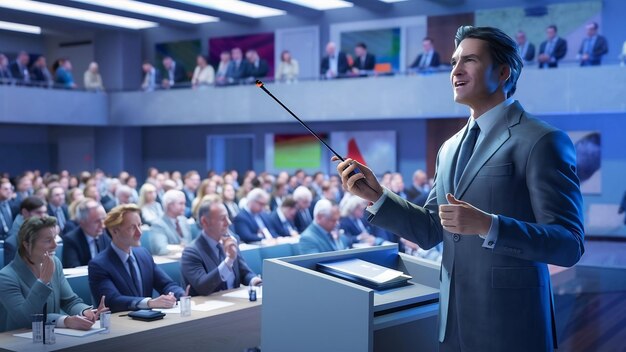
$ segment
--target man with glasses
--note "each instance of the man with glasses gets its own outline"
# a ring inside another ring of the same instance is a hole
[[[241,240],[246,243],[250,243],[263,241],[272,243],[276,235],[271,232],[270,219],[266,209],[269,203],[270,197],[266,191],[259,188],[255,188],[249,192],[246,198],[248,202],[234,219],[234,226],[236,234],[240,236]]]

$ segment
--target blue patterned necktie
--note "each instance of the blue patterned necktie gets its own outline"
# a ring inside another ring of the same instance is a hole
[[[480,132],[480,129],[478,125],[475,121],[470,122],[473,125],[465,137],[461,145],[460,150],[457,161],[454,177],[454,183],[455,187],[458,186],[459,181],[470,159]]]

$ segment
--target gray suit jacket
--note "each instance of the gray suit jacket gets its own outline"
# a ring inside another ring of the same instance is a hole
[[[181,270],[184,286],[191,284],[190,295],[194,296],[199,295],[208,295],[214,292],[226,289],[226,284],[221,278],[218,268],[220,262],[211,248],[207,239],[201,234],[191,244],[184,249],[181,259]],[[234,288],[238,287],[242,284],[248,285],[256,275],[249,267],[240,252],[236,260],[233,265],[233,269],[235,276]]]
[[[337,250],[335,245],[331,241],[327,233],[324,233],[320,227],[316,226],[313,221],[301,234],[299,244],[300,254],[310,254],[324,252],[328,252]],[[350,241],[345,235],[341,234],[339,238],[341,243],[342,248],[338,249],[346,249],[350,248]]]
[[[186,218],[183,216],[179,216],[178,219],[183,235],[182,240],[176,230],[176,227],[168,217],[165,215],[153,223],[150,228],[150,250],[152,255],[164,255],[168,253],[167,244],[187,244],[192,241],[191,230]]]
[[[18,253],[14,260],[0,271],[0,319],[0,331],[5,331],[31,327],[31,314],[42,313],[44,304],[47,302],[48,322],[56,321],[62,315],[61,310],[70,315],[80,314],[85,309],[89,307],[75,294],[64,276],[60,260],[54,256],[55,270],[49,285],[44,284],[36,278]]]
[[[382,206],[370,221],[426,248],[430,248],[443,241],[444,246],[441,272],[440,315],[439,338],[444,341],[450,305],[454,305],[457,313],[459,339],[463,347],[469,351],[549,351],[556,346],[556,338],[553,301],[549,274],[546,263],[567,266],[573,266],[584,252],[582,202],[576,170],[575,150],[567,134],[529,116],[516,101],[508,108],[498,124],[488,133],[471,158],[457,188],[453,186],[454,170],[459,147],[467,126],[443,144],[439,152],[434,186],[424,208],[414,205],[390,192]],[[456,198],[467,202],[486,212],[497,215],[499,220],[499,237],[493,249],[482,248],[483,239],[478,236],[465,236],[443,231],[438,214],[438,205],[447,203],[446,193],[453,193]]]

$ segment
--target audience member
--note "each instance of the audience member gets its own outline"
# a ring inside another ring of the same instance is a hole
[[[199,205],[198,216],[202,230],[199,236],[188,246],[184,249],[181,259],[181,272],[184,284],[190,284],[190,295],[208,295],[218,291],[237,288],[242,284],[254,286],[261,285],[262,281],[249,267],[244,258],[240,255],[236,239],[228,234],[230,222],[225,206],[217,200],[205,200]]]
[[[141,188],[139,193],[139,197],[137,205],[141,210],[141,217],[143,221],[149,225],[151,225],[165,214],[161,204],[157,200],[157,190],[154,185],[149,183],[145,183]]]
[[[417,72],[423,72],[439,68],[440,62],[440,57],[439,53],[435,49],[433,40],[429,37],[425,37],[422,42],[423,52],[419,54],[409,68],[419,71]]]
[[[350,241],[350,244],[361,243],[369,246],[382,244],[383,240],[379,239],[372,235],[372,230],[368,223],[363,221],[365,214],[365,209],[367,206],[367,202],[357,197],[352,196],[345,201],[340,207],[340,218],[339,227]]]
[[[240,84],[248,75],[249,69],[249,65],[247,61],[243,59],[243,54],[241,48],[236,47],[231,50],[231,59],[227,73],[227,80],[228,84]]]
[[[413,173],[412,182],[411,186],[405,189],[406,199],[410,201],[411,203],[422,206],[424,205],[426,201],[430,191],[430,187],[427,174],[423,170],[419,169]]]
[[[63,88],[70,89],[75,89],[76,87],[72,73],[72,68],[71,61],[66,58],[62,58],[58,60],[58,65],[55,72],[55,83]]]
[[[43,56],[39,56],[36,60],[33,66],[32,71],[32,78],[33,83],[42,87],[49,88],[53,86],[54,80],[47,66],[46,58]]]
[[[48,202],[48,215],[53,216],[57,219],[57,223],[60,229],[61,233],[66,233],[65,229],[69,215],[68,208],[65,201],[65,193],[63,189],[60,185],[54,185],[50,187],[47,200]]]
[[[276,181],[273,186],[273,189],[271,194],[270,205],[270,210],[273,211],[279,207],[286,196],[288,196],[288,189],[286,183],[283,181]]]
[[[517,31],[516,38],[517,46],[520,56],[523,60],[524,64],[530,64],[534,60],[535,54],[535,48],[534,44],[530,43],[527,39],[525,32],[521,31]]]
[[[150,62],[144,61],[142,65],[142,69],[144,73],[143,81],[141,86],[142,90],[147,91],[153,91],[157,89],[160,81],[161,81],[161,75],[154,67]]]
[[[15,199],[14,200],[15,204],[19,204],[22,200],[29,196],[33,195],[32,175],[25,173],[17,178],[16,181]]]
[[[300,235],[296,229],[294,221],[298,210],[296,201],[292,197],[288,196],[282,201],[281,205],[274,210],[270,215],[269,220],[269,226],[274,229],[271,231],[278,236],[287,237],[296,237]]]
[[[620,62],[620,66],[624,67],[626,64],[626,40],[623,44],[622,49],[622,51],[620,55],[619,56]]]
[[[97,91],[103,91],[104,89],[103,82],[101,76],[99,72],[99,65],[95,62],[91,62],[88,68],[84,74],[84,86],[86,90]]]
[[[344,75],[348,72],[349,67],[346,55],[342,51],[337,52],[336,44],[333,42],[329,42],[326,47],[326,56],[322,59],[321,64],[321,74],[323,78],[330,79],[340,77]]]
[[[4,243],[4,265],[8,265],[9,262],[14,259],[18,246],[17,242],[19,231],[25,221],[35,216],[40,217],[46,216],[46,206],[43,200],[33,196],[24,199],[20,204],[19,213],[15,219],[12,227]]]
[[[126,185],[122,184],[116,188],[115,193],[115,201],[114,206],[133,203],[131,200],[132,200],[132,196],[133,192],[132,188]]]
[[[186,72],[182,64],[175,62],[171,56],[165,56],[162,61],[164,69],[162,76],[163,78],[162,83],[162,87],[166,89],[170,88],[174,88],[187,81],[188,80]]]
[[[240,209],[237,203],[235,189],[233,185],[229,183],[225,183],[222,188],[221,196],[228,213],[229,219],[233,222],[235,218],[239,213]]]
[[[58,233],[58,228],[54,217],[32,217],[26,221],[20,230],[18,237],[19,248],[14,260],[0,271],[0,303],[4,307],[0,311],[0,331],[30,328],[33,314],[41,313],[42,308],[47,310],[47,322],[54,323],[56,327],[63,327],[82,330],[89,330],[98,318],[100,312],[106,310],[102,306],[95,312],[75,294],[66,279],[61,267],[61,261],[53,254],[58,245],[54,240]]]
[[[299,74],[299,65],[297,60],[292,57],[290,51],[284,50],[281,54],[280,58],[281,60],[277,69],[275,73],[275,81],[277,82],[292,83],[297,81]]]
[[[18,211],[15,207],[14,203],[12,202],[13,198],[13,187],[8,179],[2,179],[0,182],[0,219],[1,223],[0,232],[0,239],[3,240],[7,237],[11,228],[12,228],[14,216]]]
[[[605,37],[598,34],[599,25],[595,22],[590,22],[586,27],[587,35],[582,42],[578,54],[580,61],[580,66],[597,66],[601,64],[602,56],[608,53],[608,43]]]
[[[141,227],[140,210],[135,204],[116,206],[107,216],[105,220],[105,225],[112,238],[111,245],[89,263],[88,274],[90,288],[93,296],[98,297],[105,296],[107,306],[114,312],[129,310],[161,308],[172,308],[179,297],[184,295],[184,290],[177,284],[160,268],[156,265],[148,250],[140,246],[140,240],[142,233]],[[153,289],[161,295],[152,299]]]
[[[31,80],[29,68],[30,57],[28,53],[24,51],[20,51],[17,56],[15,61],[10,66],[12,77],[16,80],[18,84],[22,83],[25,84],[29,84]]]
[[[206,195],[217,195],[217,183],[211,179],[207,178],[202,181],[196,192],[195,198],[193,199],[191,207],[192,211],[191,212],[192,217],[197,218],[197,214],[195,212],[199,207],[202,198]]]
[[[185,207],[185,197],[182,191],[176,190],[169,190],[164,194],[163,201],[164,215],[160,218],[154,221],[150,229],[150,247],[152,255],[165,255],[169,253],[168,245],[185,245],[191,242],[191,230],[187,219],[184,215]]]
[[[297,230],[300,234],[310,225],[313,220],[310,210],[313,198],[312,192],[308,188],[304,186],[298,186],[294,191],[292,195],[297,204],[298,211],[294,222]]]
[[[620,203],[620,205],[618,209],[618,214],[623,214],[626,210],[626,192],[625,192]],[[626,226],[626,215],[624,218],[624,223]]]
[[[263,240],[272,241],[275,236],[271,232],[269,216],[265,209],[269,203],[269,196],[266,191],[259,188],[254,188],[247,194],[247,203],[240,211],[233,223],[236,234],[240,237],[243,242],[248,243],[258,242]]]
[[[361,75],[366,74],[373,71],[375,67],[376,63],[376,59],[374,55],[370,53],[368,53],[366,44],[362,42],[357,43],[354,49],[355,56],[353,64],[351,68],[352,73],[357,75]]]
[[[228,80],[228,76],[231,59],[231,55],[229,51],[222,51],[220,54],[220,61],[219,61],[216,73],[216,85],[225,85],[229,84]]]
[[[13,82],[13,77],[11,73],[11,68],[10,70],[8,59],[4,54],[0,53],[0,84],[12,84]]]
[[[111,241],[104,231],[104,221],[106,214],[102,205],[92,199],[85,199],[78,204],[76,208],[76,220],[79,226],[75,229],[64,236],[63,241],[64,245],[63,252],[63,268],[70,268],[87,265],[97,254],[105,250],[109,245]]]
[[[213,66],[209,65],[206,58],[202,55],[198,55],[196,59],[196,63],[197,65],[194,70],[191,83],[192,83],[192,88],[196,88],[200,87],[213,85],[215,78],[215,72]]]
[[[557,36],[557,28],[554,24],[547,27],[546,32],[547,40],[541,43],[538,56],[539,68],[554,68],[558,67],[558,61],[565,57],[567,50],[567,41]]]
[[[350,240],[344,235],[337,231],[337,225],[340,218],[340,211],[337,205],[327,200],[323,199],[316,204],[314,210],[314,221],[301,234],[299,244],[300,250],[300,254],[309,254],[347,249],[350,248]]]
[[[246,76],[250,78],[250,81],[254,82],[255,79],[259,79],[263,78],[267,76],[269,72],[269,66],[266,60],[259,57],[258,52],[254,49],[249,49],[246,53],[246,58],[248,62],[248,71]]]
[[[186,173],[184,179],[184,183],[182,186],[182,190],[185,196],[185,213],[184,213],[186,217],[191,217],[191,209],[198,189],[201,182],[199,173],[195,170],[191,170]],[[172,179],[174,180],[175,175],[172,175]]]

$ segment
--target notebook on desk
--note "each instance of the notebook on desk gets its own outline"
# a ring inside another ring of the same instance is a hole
[[[359,259],[349,259],[345,260],[317,263],[317,269],[322,272],[377,290],[384,290],[398,287],[406,285],[412,277],[400,271],[388,268],[383,266]]]

